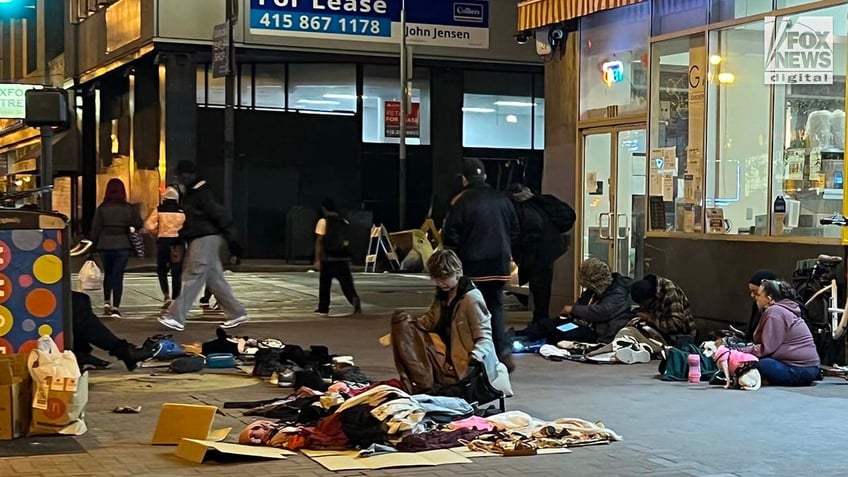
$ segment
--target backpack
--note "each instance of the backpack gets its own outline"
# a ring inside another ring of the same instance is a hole
[[[350,223],[345,219],[338,215],[330,215],[325,218],[326,222],[325,234],[323,238],[323,247],[326,258],[351,258],[349,232]]]
[[[546,194],[541,195],[537,195],[538,203],[551,222],[561,235],[567,233],[573,228],[576,219],[576,214],[574,210],[571,206],[552,195]]]

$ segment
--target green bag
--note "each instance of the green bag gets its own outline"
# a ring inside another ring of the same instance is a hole
[[[665,381],[687,381],[689,368],[688,358],[689,354],[698,354],[700,357],[701,377],[701,381],[709,381],[719,371],[716,365],[711,359],[706,357],[700,348],[690,343],[682,348],[670,347],[665,347],[662,353],[663,357],[659,365],[658,371],[661,375],[661,379]]]

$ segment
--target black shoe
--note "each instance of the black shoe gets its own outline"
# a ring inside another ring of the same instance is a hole
[[[90,354],[78,354],[77,357],[78,364],[81,369],[86,368],[100,369],[104,369],[109,366],[110,362],[100,359]]]
[[[320,309],[316,309],[313,313],[320,316],[328,316],[329,312],[330,311],[324,311]]]
[[[153,353],[150,349],[136,347],[125,341],[121,341],[116,348],[110,353],[122,361],[130,372],[137,368],[139,362],[145,361],[153,357]]]
[[[362,313],[361,300],[359,297],[355,297],[353,301],[354,310],[354,314],[360,314]]]

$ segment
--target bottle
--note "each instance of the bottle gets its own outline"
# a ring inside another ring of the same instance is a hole
[[[701,363],[699,354],[689,354],[688,359],[689,366],[688,379],[688,383],[700,383],[701,377],[700,367]]]
[[[783,235],[784,231],[784,223],[786,212],[786,203],[784,198],[782,195],[778,195],[774,201],[773,210],[773,229],[772,231],[774,235]]]

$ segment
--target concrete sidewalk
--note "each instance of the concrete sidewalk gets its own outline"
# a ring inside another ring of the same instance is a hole
[[[848,382],[829,379],[810,389],[767,388],[754,392],[733,391],[701,384],[668,383],[655,380],[657,362],[641,365],[598,365],[550,362],[533,355],[517,356],[518,371],[511,376],[517,396],[507,401],[508,410],[522,410],[543,419],[574,417],[603,422],[625,439],[607,446],[575,449],[571,455],[476,459],[473,464],[432,467],[332,473],[300,455],[284,461],[194,465],[173,457],[173,448],[148,445],[160,406],[164,402],[221,404],[225,401],[280,398],[288,392],[244,377],[226,378],[202,375],[172,376],[141,369],[129,374],[117,364],[110,370],[93,373],[87,416],[89,432],[79,438],[87,453],[74,455],[0,459],[0,475],[31,476],[135,475],[156,477],[200,475],[277,475],[462,476],[635,476],[783,476],[798,475],[835,476],[848,474],[839,450],[848,437],[848,424],[842,419],[848,399]],[[389,315],[395,307],[419,310],[428,305],[433,292],[429,281],[417,276],[357,274],[356,281],[366,307],[364,316],[325,318],[312,316],[316,298],[317,273],[232,274],[232,283],[255,319],[233,333],[255,337],[276,337],[288,343],[328,345],[332,353],[350,354],[368,375],[374,379],[395,377],[391,350],[380,346],[376,340],[387,332]],[[135,320],[105,320],[118,334],[139,342],[151,334],[165,331],[152,318],[160,298],[154,278],[131,275],[127,283],[129,290],[124,313]],[[191,322],[179,338],[182,342],[201,342],[214,338],[215,323],[204,318]],[[216,417],[215,427],[234,426],[234,435],[252,419],[235,410],[224,410],[224,415]],[[114,414],[110,411],[117,405],[143,405],[141,415]],[[518,325],[528,319],[528,313],[512,311],[509,322]],[[334,301],[336,311],[346,311],[343,301]]]

